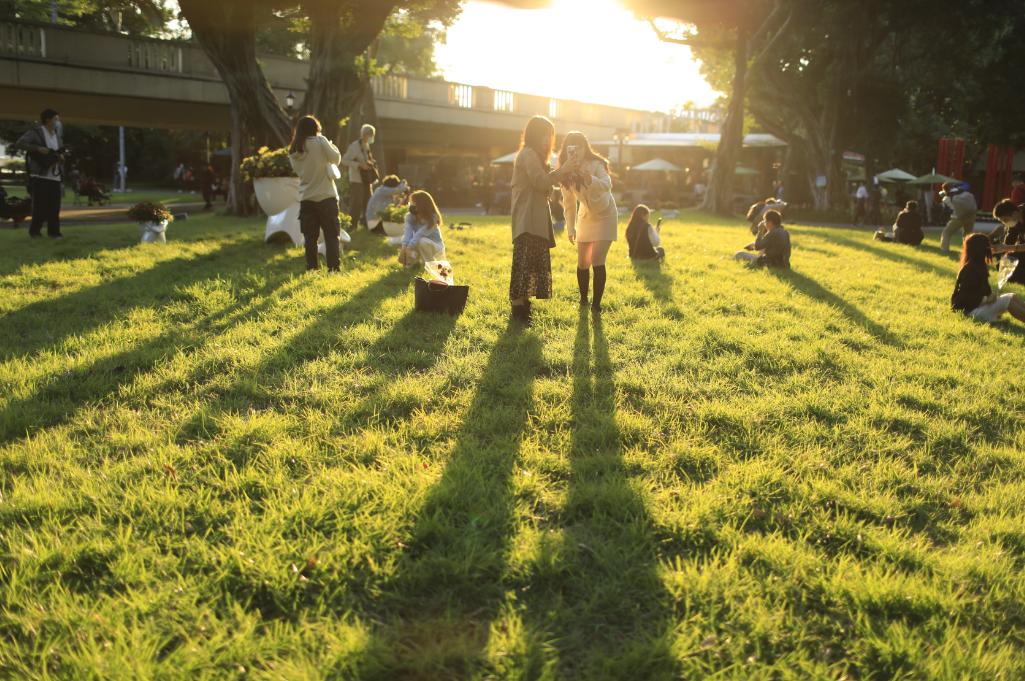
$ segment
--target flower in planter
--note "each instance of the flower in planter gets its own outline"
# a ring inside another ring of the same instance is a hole
[[[378,217],[387,222],[398,223],[402,223],[405,221],[405,217],[408,211],[408,207],[404,205],[393,204],[378,212]]]
[[[258,178],[296,177],[289,161],[287,148],[281,148],[272,150],[267,147],[262,147],[257,150],[255,155],[243,159],[240,165],[240,170],[245,181],[251,181]]]
[[[140,223],[168,223],[173,222],[174,218],[173,214],[161,203],[157,202],[142,202],[133,206],[127,213],[128,217],[134,221]]]

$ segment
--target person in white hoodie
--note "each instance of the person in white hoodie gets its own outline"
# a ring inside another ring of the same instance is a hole
[[[612,193],[612,181],[609,171],[609,161],[593,151],[585,135],[576,131],[566,134],[559,157],[560,168],[571,162],[578,162],[580,166],[561,181],[567,234],[570,242],[576,244],[578,252],[577,276],[581,307],[588,304],[590,269],[594,272],[593,295],[590,302],[593,313],[600,313],[606,281],[606,258],[612,244],[617,238],[619,217],[616,203]]]
[[[318,120],[312,116],[304,116],[297,121],[289,150],[289,159],[293,169],[300,179],[300,227],[304,237],[307,270],[319,269],[318,239],[322,231],[324,235],[328,270],[337,272],[340,268],[340,229],[338,195],[335,179],[338,173],[337,165],[341,160],[341,153],[333,143],[321,134],[322,129]]]

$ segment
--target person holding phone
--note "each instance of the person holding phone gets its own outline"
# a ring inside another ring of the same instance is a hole
[[[550,162],[555,143],[555,127],[549,119],[543,116],[535,116],[528,121],[523,133],[520,151],[515,158],[511,185],[512,229],[513,252],[509,294],[513,319],[526,324],[531,322],[530,298],[547,299],[552,296],[552,279],[550,249],[556,247],[549,196],[554,186],[570,173],[578,169],[579,163],[572,161],[560,165],[560,169],[552,170]]]
[[[577,167],[569,171],[561,183],[568,239],[577,246],[578,256],[577,277],[581,306],[587,306],[591,269],[594,274],[594,285],[590,305],[594,313],[600,313],[606,282],[606,258],[613,242],[617,240],[618,222],[618,210],[613,194],[608,160],[596,153],[583,133],[575,131],[566,135],[559,157],[560,168],[574,163]]]
[[[24,133],[15,144],[16,148],[26,152],[26,160],[29,177],[29,192],[32,199],[32,214],[29,232],[31,238],[41,237],[42,225],[46,224],[48,237],[62,238],[60,218],[62,196],[63,169],[67,151],[64,147],[60,117],[58,111],[47,109],[40,114],[40,124]]]
[[[662,219],[653,227],[650,223],[650,210],[646,205],[640,204],[633,211],[626,232],[626,237],[629,250],[629,257],[634,260],[656,260],[660,262],[665,259],[665,251],[661,244],[660,230]]]
[[[300,226],[304,239],[307,270],[319,269],[318,239],[322,230],[324,234],[328,271],[340,271],[340,228],[338,194],[331,167],[337,165],[341,159],[341,153],[333,143],[321,134],[322,130],[320,122],[314,116],[304,116],[297,121],[289,149],[289,161],[300,182]]]

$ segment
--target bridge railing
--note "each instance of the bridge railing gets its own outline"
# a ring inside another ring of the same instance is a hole
[[[29,24],[5,23],[0,23],[0,55],[8,55],[24,57],[45,58],[46,54],[45,32],[41,27]]]
[[[218,73],[201,48],[193,42],[136,38],[110,33],[94,33],[57,26],[25,22],[0,22],[0,58],[36,60],[117,71],[142,72],[209,81],[220,81]],[[646,112],[577,102],[445,81],[394,75],[382,75],[374,78],[372,85],[377,96],[385,100],[395,100],[463,110],[528,116],[541,114],[568,124],[578,123],[606,127],[635,129],[651,117]],[[267,78],[276,90],[286,92],[290,90],[300,97],[305,89],[309,66],[307,62],[275,56],[261,56],[260,60]]]

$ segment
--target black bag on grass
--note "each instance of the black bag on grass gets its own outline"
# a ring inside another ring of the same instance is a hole
[[[465,307],[468,298],[469,286],[450,285],[437,281],[429,282],[418,276],[414,281],[415,311],[447,312],[448,314],[455,315],[462,313]]]

